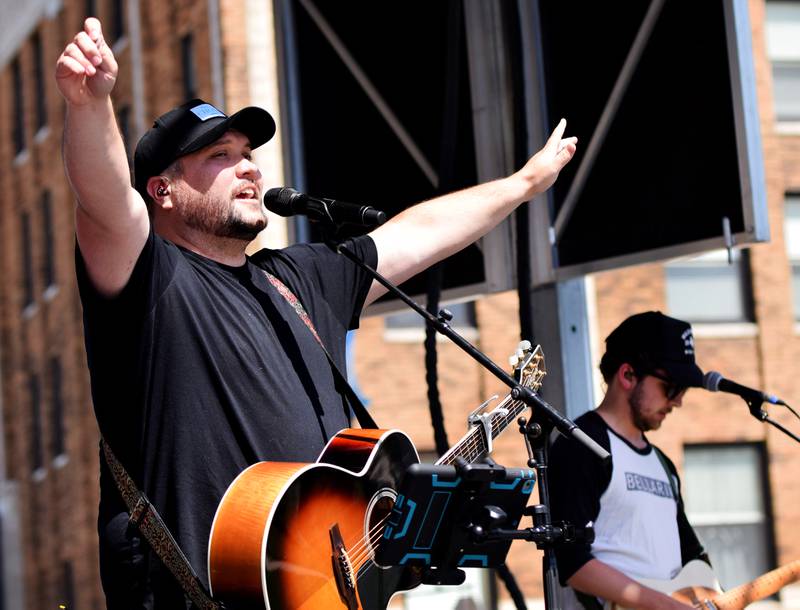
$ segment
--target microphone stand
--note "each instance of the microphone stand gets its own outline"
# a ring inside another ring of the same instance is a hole
[[[800,444],[800,437],[792,432],[776,421],[770,418],[768,412],[764,409],[762,407],[764,401],[760,399],[744,399],[752,416],[759,420],[770,424]]]
[[[533,409],[539,409],[559,432],[580,442],[602,459],[607,459],[611,456],[603,448],[587,435],[572,421],[564,416],[530,389],[520,384],[484,354],[455,331],[448,323],[452,316],[447,310],[441,310],[439,317],[434,316],[415,302],[396,286],[374,269],[365,263],[345,245],[334,245],[334,250],[342,254],[360,267],[425,319],[440,333],[444,335],[511,389],[512,398],[524,402]]]
[[[328,246],[356,264],[430,323],[437,332],[444,335],[511,389],[512,398],[522,401],[532,409],[533,415],[529,423],[520,418],[521,432],[525,435],[529,456],[529,464],[534,465],[538,475],[540,504],[534,507],[537,527],[528,539],[537,542],[537,546],[544,550],[543,565],[543,581],[546,609],[557,608],[557,583],[554,546],[559,536],[555,535],[550,521],[548,480],[547,475],[547,434],[554,426],[561,434],[579,441],[601,459],[608,460],[611,455],[586,434],[573,422],[561,414],[529,388],[523,386],[454,330],[448,323],[453,317],[446,309],[441,310],[437,318],[415,302],[390,281],[364,262],[353,252],[344,245],[327,242]]]

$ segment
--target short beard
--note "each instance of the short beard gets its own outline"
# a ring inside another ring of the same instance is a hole
[[[634,426],[642,432],[646,432],[655,428],[642,416],[642,399],[643,389],[640,381],[638,382],[634,388],[629,398],[629,403]]]
[[[267,218],[263,213],[258,221],[246,221],[236,209],[232,202],[225,203],[210,200],[202,196],[198,201],[185,205],[181,205],[181,216],[186,225],[203,233],[217,237],[250,242],[267,226]]]

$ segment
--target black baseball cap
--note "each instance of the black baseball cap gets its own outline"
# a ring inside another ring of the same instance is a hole
[[[658,311],[650,311],[631,316],[622,322],[606,339],[606,353],[627,362],[636,369],[644,367],[646,372],[653,372],[657,369],[663,369],[674,383],[687,387],[703,387],[703,371],[696,365],[693,332],[690,324],[684,321],[669,317]]]
[[[198,150],[214,142],[230,129],[235,129],[249,138],[252,149],[257,148],[272,138],[276,130],[275,121],[266,110],[256,107],[247,107],[229,116],[214,106],[200,99],[194,99],[167,112],[155,120],[153,127],[144,134],[137,144],[134,156],[134,173],[135,189],[147,199],[146,185],[149,178],[158,175],[174,161],[180,157]]]

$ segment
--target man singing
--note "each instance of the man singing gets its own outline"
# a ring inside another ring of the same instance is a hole
[[[300,244],[280,250],[263,250],[248,258],[244,248],[266,225],[262,175],[250,156],[275,133],[275,121],[262,108],[246,108],[229,116],[199,99],[164,113],[138,143],[134,158],[135,188],[130,186],[128,162],[110,99],[119,68],[96,19],[90,17],[57,59],[56,81],[67,103],[63,150],[66,172],[76,197],[77,266],[94,407],[101,434],[138,487],[151,501],[206,587],[206,553],[212,519],[223,492],[240,471],[258,460],[313,462],[331,436],[349,424],[349,407],[334,368],[345,369],[345,331],[356,326],[361,310],[385,290],[351,262],[321,245]],[[482,237],[520,204],[549,188],[575,151],[576,138],[565,138],[562,120],[544,147],[517,172],[507,177],[415,205],[366,236],[350,240],[349,248],[397,284]],[[103,457],[99,522],[102,580],[109,608],[184,608],[183,591],[133,525]],[[319,344],[323,343],[336,367],[331,366]]]

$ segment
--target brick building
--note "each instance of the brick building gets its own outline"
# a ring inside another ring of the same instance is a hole
[[[130,146],[157,115],[186,98],[199,96],[232,110],[251,103],[277,111],[280,136],[256,156],[268,184],[284,184],[286,175],[298,176],[297,160],[285,136],[292,90],[281,76],[292,59],[279,51],[289,32],[286,4],[309,11],[308,0],[212,0],[32,0],[23,6],[0,5],[0,259],[0,409],[1,608],[102,608],[95,527],[97,496],[97,429],[92,415],[82,342],[81,313],[74,280],[72,216],[73,198],[63,175],[60,153],[64,107],[52,78],[55,59],[89,13],[100,16],[121,68],[114,99],[122,132]],[[800,60],[800,2],[749,1],[772,241],[752,248],[728,267],[714,253],[698,260],[646,265],[597,274],[586,279],[596,364],[604,336],[628,314],[658,308],[694,321],[700,364],[750,386],[768,389],[795,404],[800,393],[800,377],[794,373],[800,352],[800,295],[795,272],[800,257],[800,110],[793,98]],[[719,557],[717,563],[731,579],[748,577],[800,557],[800,532],[794,525],[800,515],[800,448],[780,433],[753,420],[736,397],[693,391],[661,430],[651,435],[682,469],[690,516]],[[354,345],[356,379],[380,423],[407,431],[423,453],[435,450],[427,409],[424,356],[418,329],[397,333],[397,319],[374,315],[364,319]],[[450,344],[439,343],[439,384],[449,441],[463,435],[465,415],[491,394],[504,392],[495,380]],[[495,361],[504,363],[519,339],[517,295],[503,292],[475,300],[470,336]],[[509,562],[529,600],[541,599],[540,554],[515,542]],[[525,458],[520,441],[511,429],[498,443],[494,457],[502,464],[521,465]],[[273,245],[287,239],[286,225],[274,218],[265,240]],[[797,590],[789,587],[781,598],[785,607],[800,607]],[[445,606],[440,598],[417,597],[408,607]],[[795,432],[799,428],[787,413],[773,409],[772,416]],[[490,587],[478,577],[469,586],[479,600]],[[696,154],[713,154],[713,143],[692,142]]]

